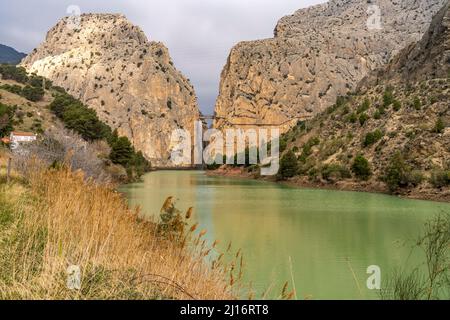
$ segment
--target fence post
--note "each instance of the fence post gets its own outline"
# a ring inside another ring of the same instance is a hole
[[[7,171],[7,182],[9,185],[10,181],[11,168],[11,164],[12,160],[11,157],[8,158]]]

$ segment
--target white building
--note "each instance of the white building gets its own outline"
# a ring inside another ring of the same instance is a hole
[[[33,133],[27,132],[22,132],[15,131],[11,132],[10,137],[11,149],[16,149],[19,145],[21,143],[26,143],[33,142],[37,140],[37,136]]]

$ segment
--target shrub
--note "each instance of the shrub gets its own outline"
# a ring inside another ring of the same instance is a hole
[[[413,105],[414,109],[419,110],[420,110],[422,105],[421,101],[419,97],[415,97],[413,101]]]
[[[430,179],[430,183],[436,188],[441,188],[450,185],[450,171],[442,170],[434,170],[431,175]]]
[[[282,153],[286,150],[287,146],[288,143],[287,138],[286,136],[282,136],[279,141],[279,152]]]
[[[306,162],[306,160],[312,153],[312,147],[313,147],[320,144],[320,141],[318,137],[311,137],[303,147],[302,153],[299,159],[302,162]]]
[[[327,180],[328,181],[338,180],[351,178],[351,174],[349,170],[345,167],[341,165],[337,164],[329,164],[331,165],[326,165],[322,167],[321,172],[323,179]]]
[[[1,64],[0,67],[0,73],[5,80],[13,80],[23,84],[27,82],[28,80],[28,76],[26,70],[22,67],[17,67],[13,65]]]
[[[402,187],[408,186],[407,175],[410,169],[405,162],[403,157],[400,153],[396,153],[390,161],[390,163],[386,170],[386,174],[384,180],[388,186],[391,192],[393,192]]]
[[[29,78],[28,83],[29,85],[33,87],[46,89],[50,89],[53,86],[52,81],[48,80],[43,77],[35,75],[33,75]],[[43,88],[44,82],[45,84],[45,88]]]
[[[378,120],[381,119],[381,114],[379,110],[377,110],[374,114],[374,119]]]
[[[62,94],[57,96],[51,104],[50,108],[55,114],[58,117],[65,123],[66,127],[81,135],[83,139],[91,141],[96,140],[105,139],[109,137],[111,133],[111,129],[105,124],[99,120],[95,111],[83,105],[81,102],[66,94]]]
[[[434,131],[435,133],[439,133],[440,134],[444,132],[445,128],[445,124],[442,118],[440,117],[439,117],[436,122],[435,124]]]
[[[366,123],[369,118],[367,114],[366,113],[362,113],[359,118],[359,122],[362,127],[365,123]]]
[[[111,128],[100,120],[94,110],[89,108],[76,99],[65,93],[57,95],[49,107],[55,115],[62,120],[67,128],[72,130],[81,135],[83,139],[88,141],[101,140],[106,139],[111,149],[110,158],[113,163],[121,165],[126,169],[129,177],[132,180],[149,170],[150,164],[145,158],[141,152],[136,152],[128,138],[118,136],[117,131],[112,132]]]
[[[0,88],[7,91],[17,95],[22,95],[22,88],[18,85],[12,85],[6,84],[0,87]]]
[[[409,183],[413,185],[412,186],[416,187],[421,184],[424,180],[424,176],[422,172],[417,170],[414,170],[409,174],[408,179]]]
[[[21,95],[28,100],[34,102],[40,101],[43,98],[44,94],[44,89],[43,89],[40,87],[33,87],[29,85],[26,85],[22,90]]]
[[[9,85],[7,84],[0,87],[1,88],[14,94],[19,95],[25,98],[30,101],[35,102],[40,101],[44,95],[44,90],[41,88],[37,88],[27,85],[23,88],[17,85]]]
[[[393,105],[394,112],[395,110],[396,112],[400,110],[402,106],[400,102],[398,100],[394,100]]]
[[[372,145],[382,139],[383,135],[382,131],[378,129],[373,132],[370,132],[366,135],[363,143],[364,147],[367,147]]]
[[[354,160],[354,161],[352,165],[352,171],[358,179],[364,180],[368,180],[372,174],[369,162],[363,155],[358,155]]]
[[[393,92],[392,88],[387,88],[384,93],[383,98],[383,103],[384,107],[388,107],[389,106],[393,103],[394,103],[394,99]]]
[[[294,152],[292,151],[288,151],[281,159],[280,163],[280,167],[279,171],[278,176],[279,179],[284,180],[288,178],[291,178],[297,175],[298,169],[298,161],[296,156]]]
[[[366,111],[370,108],[370,100],[366,98],[362,104],[358,107],[357,112],[358,114],[362,113]]]
[[[130,163],[133,157],[133,148],[129,140],[125,137],[120,137],[112,144],[111,149],[110,158],[113,163],[115,164],[119,164],[125,167]]]
[[[0,137],[8,136],[13,129],[13,120],[15,108],[4,104],[0,103]]]
[[[355,114],[357,113],[353,113],[349,115],[348,118],[347,118],[350,123],[356,123],[356,122],[358,119],[357,115]]]

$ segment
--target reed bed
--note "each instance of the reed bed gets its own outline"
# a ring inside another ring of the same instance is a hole
[[[129,209],[125,198],[109,185],[100,185],[86,178],[81,171],[73,172],[69,168],[47,169],[30,164],[31,168],[21,182],[14,180],[8,184],[0,182],[0,299],[234,299],[246,294],[251,298],[251,292],[241,284],[243,261],[242,255],[239,251],[231,261],[224,262],[223,254],[216,253],[217,241],[208,246],[204,238],[206,231],[198,231],[196,224],[189,228],[185,221],[191,217],[192,209],[184,214],[177,213],[162,229],[161,221],[150,221],[143,219],[139,208]],[[77,266],[81,271],[81,287],[77,289],[67,287],[68,271],[72,266]]]

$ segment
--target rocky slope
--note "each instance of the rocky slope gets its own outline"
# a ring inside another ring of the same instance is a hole
[[[301,184],[311,183],[317,185],[349,189],[375,191],[389,191],[413,197],[450,201],[450,22],[450,1],[436,14],[429,29],[420,41],[402,50],[387,67],[373,73],[360,85],[359,92],[342,99],[304,126],[295,127],[284,137],[288,144],[287,150],[293,151],[297,157],[298,174],[292,181]],[[368,161],[370,173],[366,181],[357,176],[354,165],[359,154]]]
[[[239,43],[232,49],[221,76],[220,92],[216,105],[216,113],[219,118],[215,123],[215,127],[222,128],[244,124],[284,124],[285,130],[296,124],[298,119],[316,114],[335,102],[336,97],[354,90],[359,82],[371,71],[385,64],[403,48],[419,40],[428,27],[432,18],[444,4],[446,0],[409,0],[399,1],[377,0],[332,0],[327,3],[300,10],[292,15],[281,19],[275,29],[275,37],[271,39]],[[377,29],[377,10],[372,5],[377,5],[380,10],[381,29]]]
[[[173,129],[182,128],[193,130],[193,124],[199,117],[196,95],[190,82],[174,67],[166,47],[159,42],[149,42],[141,29],[133,25],[122,15],[102,14],[87,14],[81,16],[78,24],[69,18],[64,18],[48,32],[46,40],[21,63],[28,70],[48,78],[97,111],[99,117],[113,128],[118,129],[119,135],[127,136],[138,150],[142,151],[145,156],[155,166],[169,166],[170,134]]]

